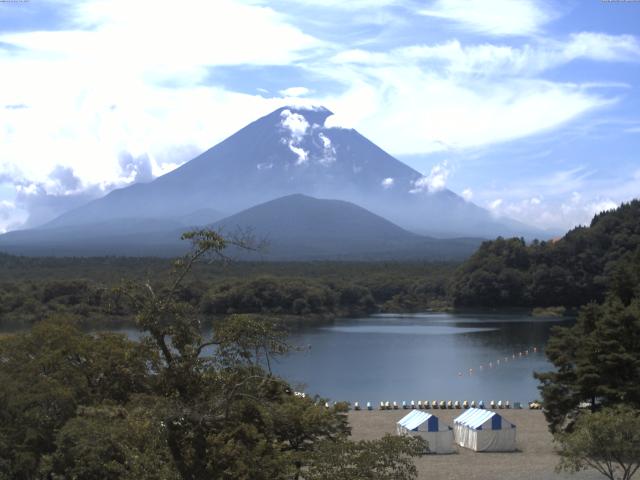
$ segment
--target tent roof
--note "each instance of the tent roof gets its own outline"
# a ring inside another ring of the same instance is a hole
[[[454,422],[468,427],[472,429],[478,429],[490,419],[497,416],[501,419],[503,418],[496,412],[490,410],[478,409],[469,409],[455,419]],[[497,424],[501,425],[502,421]]]
[[[422,411],[418,410],[413,410],[397,422],[400,425],[409,430],[413,430],[417,428],[421,425],[429,420],[429,418],[433,416],[432,414]]]

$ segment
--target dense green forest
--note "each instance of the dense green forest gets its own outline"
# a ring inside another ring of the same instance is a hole
[[[447,263],[359,262],[291,262],[287,263],[261,262],[215,262],[194,266],[192,277],[180,287],[180,296],[206,318],[234,313],[256,313],[309,318],[328,318],[347,315],[361,315],[381,311],[416,311],[447,306],[447,284],[456,265]],[[132,306],[120,288],[127,282],[148,280],[157,288],[162,289],[162,280],[171,272],[171,262],[165,259],[104,257],[88,258],[37,258],[0,255],[0,325],[8,328],[31,325],[44,318],[63,313],[73,315],[86,325],[103,326],[132,322]]]
[[[615,289],[621,296],[628,298],[632,293],[633,286],[638,284],[640,261],[640,201],[635,200],[614,210],[595,215],[589,227],[579,227],[570,231],[562,238],[554,241],[542,242],[535,241],[528,245],[521,239],[499,239],[483,243],[476,253],[456,271],[449,290],[450,297],[455,307],[544,307],[553,306],[578,307],[591,301],[602,302],[609,288]]]
[[[286,381],[272,374],[270,361],[290,349],[283,328],[266,316],[232,315],[215,325],[212,333],[204,336],[196,307],[187,300],[181,287],[196,261],[209,252],[219,253],[225,243],[214,232],[198,232],[196,248],[181,260],[158,288],[136,280],[122,287],[122,295],[129,299],[136,326],[145,334],[145,340],[133,341],[114,333],[89,334],[80,330],[75,320],[64,314],[37,323],[32,329],[0,338],[0,480],[32,479],[171,480],[227,479],[266,480],[327,480],[335,478],[411,480],[417,475],[411,458],[426,453],[429,445],[422,439],[387,436],[375,441],[355,442],[349,439],[350,428],[346,416],[347,404],[326,405],[323,399],[296,395]],[[80,290],[76,285],[65,293],[70,297]],[[215,344],[213,352],[204,351]]]
[[[527,308],[561,306],[575,309],[591,301],[602,302],[608,289],[615,289],[623,298],[629,298],[638,282],[640,267],[640,201],[634,201],[615,210],[595,216],[589,227],[578,227],[556,241],[526,243],[521,238],[499,239],[483,243],[477,252],[463,264],[415,262],[220,262],[197,265],[190,280],[181,287],[182,298],[207,317],[238,313],[274,314],[308,319],[385,312],[412,312],[429,309],[462,308]],[[28,326],[43,318],[62,313],[74,315],[86,324],[109,325],[132,322],[132,309],[120,289],[124,281],[149,281],[158,288],[172,267],[171,262],[160,258],[97,257],[91,258],[34,258],[0,254],[0,327]]]

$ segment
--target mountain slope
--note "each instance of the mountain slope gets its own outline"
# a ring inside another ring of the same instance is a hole
[[[210,227],[229,235],[250,229],[257,240],[267,240],[267,249],[256,254],[230,250],[231,254],[243,258],[273,260],[312,260],[345,259],[353,260],[414,259],[449,260],[466,258],[479,246],[481,239],[457,239],[441,240],[424,237],[411,233],[376,215],[354,204],[338,200],[321,200],[298,194],[276,199],[253,207],[214,223]],[[147,230],[142,233],[130,232],[120,235],[109,233],[114,230],[113,221],[103,224],[59,227],[26,232],[18,232],[0,237],[0,250],[12,253],[36,255],[148,255],[171,256],[182,254],[189,245],[178,240],[186,228],[160,222],[146,222]]]
[[[291,194],[302,193],[316,197],[339,199],[355,203],[412,231],[439,236],[472,236],[519,235],[530,236],[541,233],[517,222],[495,219],[490,213],[446,189],[435,192],[423,191],[417,183],[421,178],[421,174],[388,154],[354,130],[324,127],[325,121],[332,113],[325,108],[297,109],[289,107],[279,109],[253,122],[222,142],[175,170],[146,184],[138,184],[114,191],[102,198],[62,215],[44,228],[50,228],[127,218],[161,218],[181,216],[200,208],[211,208],[231,214],[260,203]]]
[[[407,231],[380,217],[354,204],[338,200],[321,200],[298,194],[276,199],[248,209],[214,224],[214,228],[228,232],[250,228],[257,239],[266,239],[268,244],[264,257],[272,259],[324,259],[328,258],[379,259],[427,258],[432,259],[458,259],[468,257],[480,243],[480,239],[453,239],[444,241],[420,236]]]

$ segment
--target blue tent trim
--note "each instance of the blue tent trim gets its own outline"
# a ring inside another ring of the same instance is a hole
[[[491,417],[492,427],[493,430],[498,430],[502,429],[502,417],[499,415],[495,415]]]

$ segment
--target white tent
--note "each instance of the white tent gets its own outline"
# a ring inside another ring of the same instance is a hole
[[[507,451],[514,451],[516,448],[516,427],[504,419],[497,412],[483,409],[469,409],[454,420],[454,434],[456,443],[462,447],[469,448],[475,451],[486,451],[490,452]]]
[[[438,417],[429,413],[418,410],[413,410],[397,422],[397,431],[398,435],[418,435],[424,438],[428,443],[430,453],[454,453],[454,448],[453,442],[454,438],[452,429],[449,426],[440,424]]]

